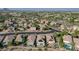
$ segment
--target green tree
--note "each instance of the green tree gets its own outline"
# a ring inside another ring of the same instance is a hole
[[[56,32],[58,33],[55,33],[54,38],[56,45],[57,43],[59,48],[63,48],[64,47],[63,36],[64,34],[61,32]]]
[[[71,44],[72,46],[72,50],[75,50],[75,43],[72,35],[72,40]]]

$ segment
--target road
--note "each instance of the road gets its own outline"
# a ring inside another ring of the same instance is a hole
[[[60,31],[53,29],[51,31],[39,32],[24,32],[26,31],[20,32],[6,32],[8,33],[4,32],[0,32],[1,37],[3,35],[9,35],[22,34],[47,34],[56,32],[60,32]]]

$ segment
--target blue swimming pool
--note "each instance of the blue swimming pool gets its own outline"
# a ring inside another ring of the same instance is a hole
[[[65,43],[64,46],[64,48],[68,50],[72,50],[72,45],[69,43]]]

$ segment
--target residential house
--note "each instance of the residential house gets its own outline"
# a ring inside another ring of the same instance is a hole
[[[37,46],[38,47],[44,47],[45,45],[45,40],[43,39],[44,37],[44,35],[40,34],[38,35],[37,36],[37,40],[36,38]]]
[[[23,34],[19,34],[16,36],[16,40],[14,41],[18,42],[22,42],[22,38],[23,40],[22,35]]]
[[[30,47],[34,46],[35,38],[36,40],[36,35],[34,34],[30,34],[32,35],[28,35],[27,40],[28,38],[27,42],[27,46],[31,46]],[[30,31],[31,32],[32,31],[36,31],[36,27],[32,27],[26,31]]]
[[[75,45],[75,49],[79,51],[79,38],[74,38]]]
[[[4,45],[7,45],[10,41],[11,43],[14,38],[14,35],[9,35],[5,36],[5,37],[4,41],[3,39]],[[8,32],[12,32],[13,31],[9,28],[3,32],[6,32],[4,33]]]
[[[46,34],[46,36],[48,47],[53,47],[55,42],[53,36],[53,34]]]
[[[63,38],[65,43],[71,43],[72,41],[72,36],[70,35],[64,35]]]

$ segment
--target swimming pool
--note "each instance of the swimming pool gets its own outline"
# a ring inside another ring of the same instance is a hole
[[[65,43],[64,46],[64,48],[68,50],[72,50],[72,45],[69,43]]]

